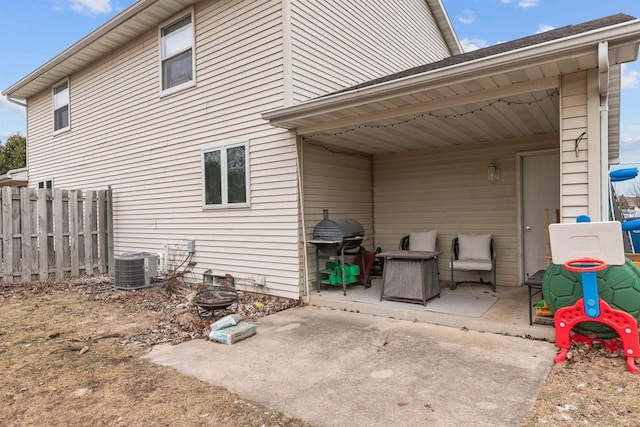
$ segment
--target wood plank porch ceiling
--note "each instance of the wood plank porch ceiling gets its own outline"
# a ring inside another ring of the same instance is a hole
[[[413,93],[316,115],[305,120],[297,120],[297,131],[305,141],[335,150],[372,155],[478,143],[539,135],[559,133],[559,77],[544,78],[544,71],[539,66],[538,71],[528,70],[517,73],[510,73],[437,88],[430,88]],[[543,76],[542,80],[531,82],[525,77],[530,74]]]
[[[338,150],[373,155],[430,148],[471,144],[560,133],[559,93],[562,75],[598,69],[598,44],[608,40],[609,64],[609,158],[617,159],[619,147],[620,64],[636,60],[640,41],[640,21],[626,15],[614,15],[601,19],[559,29],[456,56],[370,81],[315,99],[263,113],[263,117],[275,126],[294,130],[307,142]]]

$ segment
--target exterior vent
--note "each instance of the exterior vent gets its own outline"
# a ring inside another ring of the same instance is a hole
[[[157,271],[158,255],[144,252],[138,253],[128,253],[121,255],[115,257],[115,288],[124,290],[144,288],[149,286],[152,279],[158,275]]]

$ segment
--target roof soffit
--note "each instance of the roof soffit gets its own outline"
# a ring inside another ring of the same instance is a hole
[[[597,67],[597,45],[599,41],[609,40],[610,58],[612,65],[637,60],[638,46],[640,39],[640,20],[635,20],[617,26],[544,43],[431,70],[426,72],[317,98],[291,107],[286,107],[263,113],[263,117],[273,125],[293,129],[300,125],[304,126],[311,121],[318,122],[340,110],[359,107],[432,89],[450,87],[457,84],[471,84],[488,78],[507,79],[512,80],[516,74],[524,74],[521,70],[539,68],[539,79],[546,79],[568,73]],[[519,83],[533,81],[534,77],[528,77]]]
[[[16,99],[26,99],[41,91],[49,88],[58,81],[72,74],[147,31],[154,28],[165,20],[199,0],[139,0],[127,9],[104,24],[22,79],[1,93]],[[461,52],[461,48],[450,21],[440,0],[426,0],[431,10],[448,47],[452,54],[457,54]]]
[[[435,20],[442,34],[452,56],[462,53],[462,48],[445,8],[441,0],[426,0],[427,3],[433,14]]]
[[[50,87],[57,82],[113,51],[142,34],[152,29],[170,17],[197,2],[197,0],[138,0],[128,8],[23,78],[1,93],[16,99],[25,99]]]

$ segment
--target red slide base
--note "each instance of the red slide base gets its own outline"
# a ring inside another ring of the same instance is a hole
[[[579,342],[584,342],[590,345],[594,342],[604,343],[605,347],[612,351],[622,348],[627,361],[626,363],[628,371],[634,374],[639,374],[638,369],[635,364],[635,358],[640,357],[640,346],[638,336],[637,320],[629,313],[612,308],[603,300],[599,298],[600,312],[599,316],[592,318],[586,315],[584,309],[584,302],[581,297],[573,306],[560,308],[554,315],[554,321],[556,333],[556,345],[561,350],[554,359],[556,364],[565,361],[572,340]],[[589,338],[579,334],[570,335],[575,324],[588,321],[597,322],[610,326],[619,336],[618,342],[614,344],[606,343],[602,340]]]

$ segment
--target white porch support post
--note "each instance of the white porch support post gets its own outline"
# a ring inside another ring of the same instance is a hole
[[[304,185],[303,181],[304,155],[304,145],[300,136],[296,136],[297,179],[300,215],[299,214],[302,242],[303,267],[304,299],[304,303],[309,303],[310,294],[309,291],[309,269],[306,230],[306,222],[304,204]]]
[[[592,69],[587,72],[586,80],[587,96],[587,135],[585,135],[587,151],[587,174],[588,196],[588,209],[584,212],[591,217],[592,221],[602,221],[602,202],[601,165],[600,122],[600,108],[598,78],[598,69]]]
[[[561,82],[560,119],[561,167],[561,186],[560,190],[561,204],[561,222],[575,222],[579,215],[588,215],[595,221],[599,221],[601,213],[600,206],[600,180],[599,167],[600,152],[598,143],[599,127],[599,105],[597,71],[591,70],[563,75]]]
[[[601,155],[600,162],[601,205],[601,220],[605,221],[609,219],[609,191],[610,187],[608,177],[608,128],[609,92],[608,88],[609,84],[609,65],[608,42],[604,41],[598,44],[599,80],[600,120],[600,151]]]

